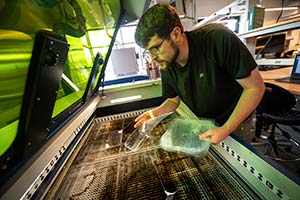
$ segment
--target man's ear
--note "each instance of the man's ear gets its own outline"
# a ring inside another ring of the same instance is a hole
[[[172,31],[171,34],[171,39],[172,37],[174,41],[178,41],[178,37],[181,35],[182,31],[180,27],[179,26],[175,26]]]

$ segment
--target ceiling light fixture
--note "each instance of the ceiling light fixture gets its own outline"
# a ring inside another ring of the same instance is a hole
[[[278,11],[285,10],[283,11],[290,10],[296,10],[299,8],[297,7],[282,7],[284,8],[278,7],[280,8],[266,8],[265,11],[267,12],[274,11]]]

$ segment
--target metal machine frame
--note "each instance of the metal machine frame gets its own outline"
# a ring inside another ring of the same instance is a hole
[[[100,96],[97,95],[84,107],[80,113],[77,113],[75,117],[60,129],[57,135],[51,139],[51,143],[45,148],[43,152],[38,155],[28,168],[5,192],[1,199],[9,199],[13,198],[26,199],[31,199],[35,191],[37,191],[43,182],[47,181],[47,176],[51,176],[53,180],[49,182],[53,182],[60,170],[55,170],[55,167],[61,169],[68,158],[79,142],[84,136],[87,128],[86,124],[89,124],[102,101]],[[282,172],[282,170],[268,163],[262,155],[250,148],[246,146],[235,137],[228,137],[218,145],[211,145],[212,149],[220,156],[237,175],[243,179],[245,183],[251,187],[261,199],[297,199],[300,194],[300,187],[298,182]],[[190,113],[186,114],[186,108],[181,111],[177,112],[182,116],[186,118],[193,118],[193,114]],[[151,86],[139,88],[138,92],[149,90]],[[56,171],[55,175],[50,175],[52,171]],[[63,161],[58,165],[61,157]]]

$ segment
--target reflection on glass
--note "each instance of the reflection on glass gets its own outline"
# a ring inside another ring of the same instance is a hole
[[[93,0],[61,1],[33,0],[31,1],[18,1],[18,3],[8,3],[5,0],[0,7],[0,15],[1,19],[7,19],[0,21],[0,120],[0,156],[7,150],[13,141],[16,135],[22,100],[33,43],[36,32],[42,29],[52,30],[54,32],[65,37],[70,45],[70,49],[59,88],[55,105],[52,115],[53,118],[58,115],[79,100],[82,96],[86,88],[93,64],[93,60],[97,52],[101,53],[105,59],[120,13],[120,0],[101,1]]]

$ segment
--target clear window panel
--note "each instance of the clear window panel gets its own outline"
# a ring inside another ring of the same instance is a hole
[[[52,113],[52,118],[56,117],[75,103],[81,99],[87,86],[88,80],[91,73],[94,58],[99,51],[105,58],[120,15],[120,0],[100,1],[93,0],[91,1],[80,0],[74,1],[41,1],[33,0],[31,1],[19,1],[16,3],[5,3],[0,5],[0,18],[6,20],[0,20],[0,123],[0,157],[10,147],[17,133],[18,125],[26,80],[35,34],[40,30],[49,30],[59,35],[66,37],[67,41],[70,45],[68,56],[64,69],[56,100],[54,109]],[[95,88],[96,82],[93,87]]]

